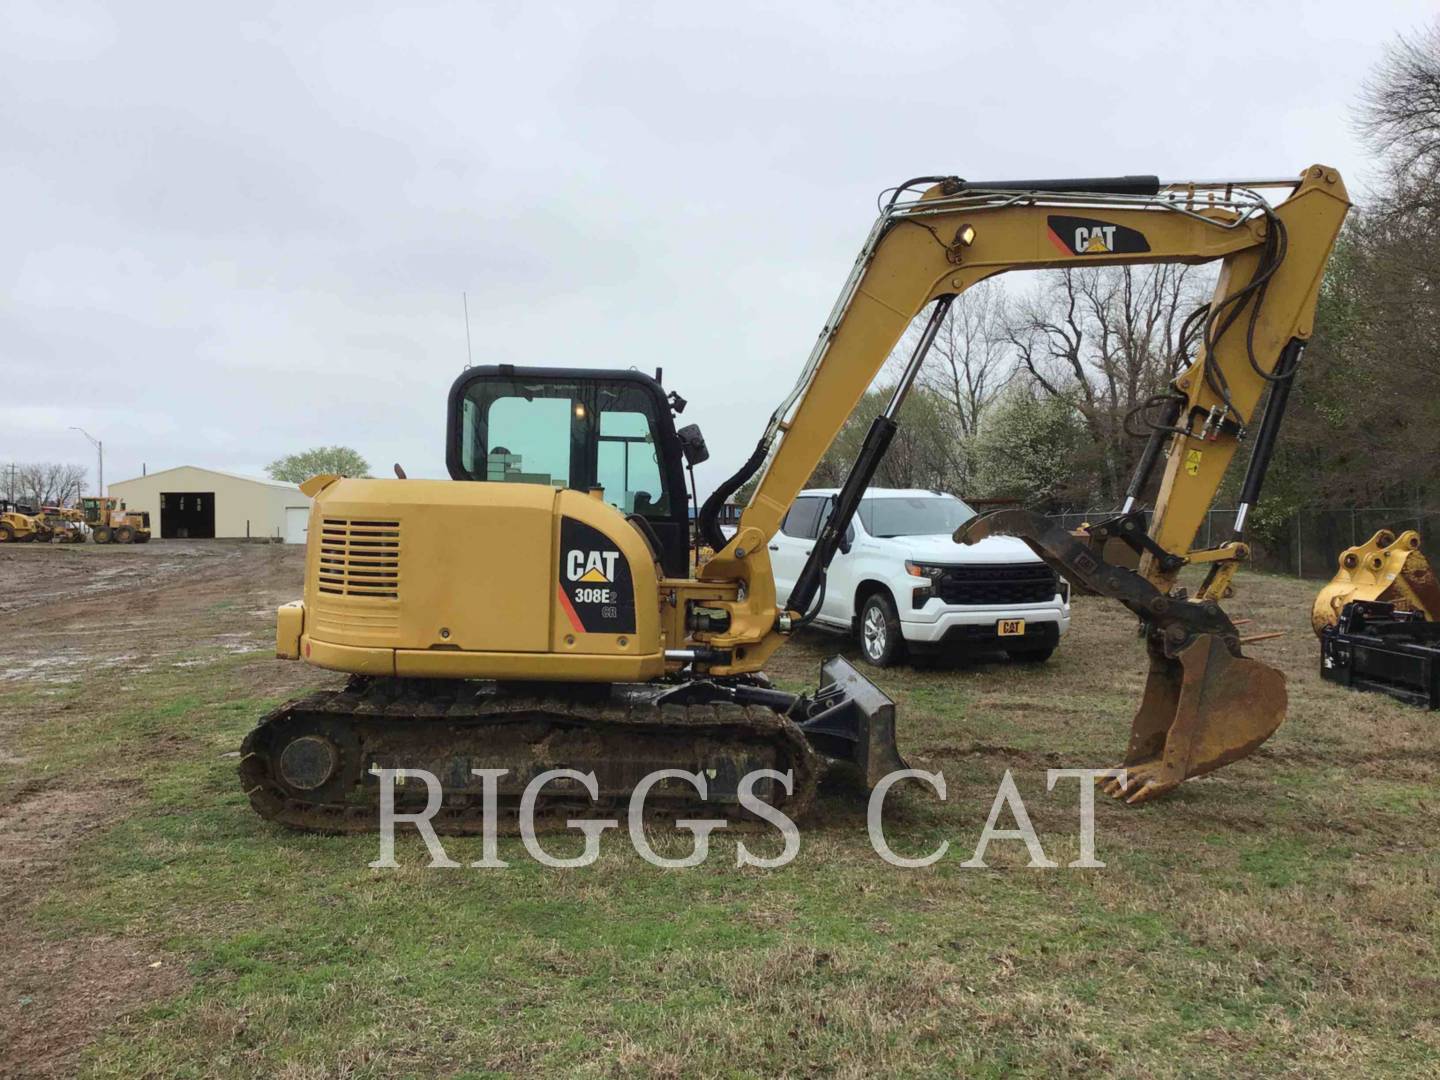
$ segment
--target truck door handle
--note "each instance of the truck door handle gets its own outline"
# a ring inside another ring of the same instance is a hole
[[[777,544],[769,544],[769,550],[774,551],[779,551],[780,549]]]

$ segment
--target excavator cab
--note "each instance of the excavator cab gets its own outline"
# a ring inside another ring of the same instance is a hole
[[[446,461],[452,480],[536,484],[591,493],[622,512],[649,542],[667,575],[685,577],[689,564],[689,497],[683,465],[704,460],[696,457],[698,430],[692,426],[678,435],[672,417],[684,408],[684,398],[665,392],[657,380],[634,370],[531,368],[503,365],[473,368],[451,386]]]

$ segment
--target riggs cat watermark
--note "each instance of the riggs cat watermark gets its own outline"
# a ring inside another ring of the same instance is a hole
[[[446,852],[431,822],[443,803],[443,788],[437,777],[426,770],[371,768],[380,785],[380,853],[372,868],[395,868],[395,825],[413,825],[427,845],[431,867],[461,867]],[[518,810],[518,830],[526,853],[534,860],[553,869],[590,866],[599,856],[604,832],[622,827],[619,818],[569,819],[565,824],[585,837],[581,854],[559,858],[543,848],[536,830],[537,809],[543,788],[557,780],[580,784],[594,802],[600,798],[596,774],[556,768],[533,777],[524,790]],[[690,783],[702,801],[709,797],[706,774],[666,768],[649,774],[631,792],[625,823],[630,845],[645,861],[663,869],[699,866],[709,858],[711,834],[730,825],[723,818],[677,819],[676,827],[693,835],[693,846],[687,855],[669,859],[656,851],[645,831],[646,801],[655,785],[667,780]],[[959,864],[966,868],[986,868],[984,856],[992,840],[1015,840],[1025,843],[1031,868],[1055,868],[1060,865],[1046,855],[1010,770],[1006,770],[997,790],[986,821],[970,857]],[[763,780],[775,781],[788,794],[794,790],[791,773],[764,769],[745,774],[738,787],[739,806],[778,832],[784,844],[778,856],[756,856],[738,836],[735,847],[735,866],[773,869],[789,865],[801,851],[801,833],[792,818],[756,794],[756,786]],[[942,802],[948,795],[943,773],[905,768],[886,775],[872,789],[867,809],[867,831],[872,848],[883,861],[900,868],[928,867],[945,857],[951,846],[948,839],[924,854],[905,855],[895,852],[883,826],[887,794],[898,781],[911,780],[929,786]],[[1065,864],[1068,868],[1085,869],[1105,867],[1095,854],[1095,784],[1101,778],[1126,778],[1123,769],[1046,769],[1047,791],[1053,791],[1060,780],[1078,780],[1078,858]],[[508,769],[473,769],[482,784],[482,857],[468,864],[473,868],[500,869],[510,865],[498,856],[498,782]],[[395,784],[417,779],[426,785],[427,799],[424,811],[398,812],[395,806]],[[1001,814],[1007,814],[1014,827],[1000,828]]]

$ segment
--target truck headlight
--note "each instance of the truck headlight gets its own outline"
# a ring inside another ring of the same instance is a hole
[[[920,578],[925,578],[937,582],[946,573],[946,568],[937,566],[906,561],[904,565],[908,574]]]

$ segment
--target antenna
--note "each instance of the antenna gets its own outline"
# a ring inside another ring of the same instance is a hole
[[[471,347],[471,341],[470,324],[468,314],[468,295],[462,291],[462,301],[464,308],[467,350],[467,361],[465,365],[466,370],[473,366],[473,357]]]

